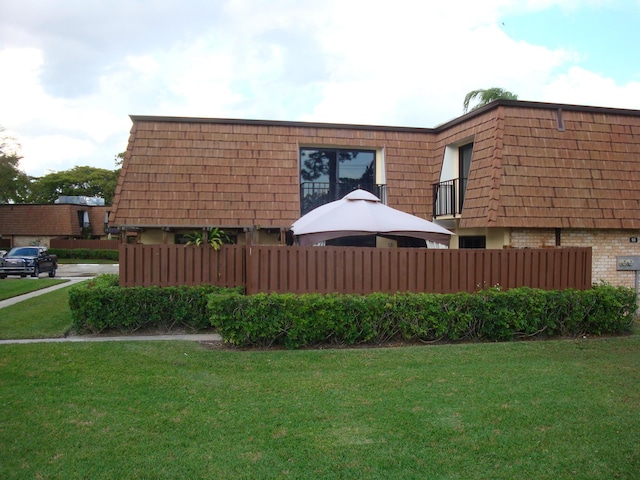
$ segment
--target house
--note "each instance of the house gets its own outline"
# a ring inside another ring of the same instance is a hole
[[[593,280],[633,286],[633,273],[616,271],[616,256],[640,254],[640,189],[640,111],[608,108],[519,101],[499,100],[434,128],[419,128],[250,120],[132,116],[133,125],[109,221],[122,231],[124,240],[145,243],[182,243],[190,232],[218,226],[230,234],[237,243],[286,244],[288,228],[300,216],[316,206],[337,199],[357,187],[373,192],[391,207],[436,222],[457,233],[451,248],[530,248],[590,245],[593,249]],[[385,239],[383,246],[393,245],[397,239]]]
[[[0,246],[6,248],[36,244],[49,246],[52,238],[104,238],[108,213],[111,207],[81,203],[70,203],[76,200],[67,197],[63,201],[68,203],[46,204],[0,204]]]

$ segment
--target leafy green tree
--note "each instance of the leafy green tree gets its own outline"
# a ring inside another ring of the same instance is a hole
[[[69,170],[51,173],[33,180],[31,187],[32,192],[28,200],[33,203],[54,203],[59,196],[76,196],[103,197],[107,205],[112,203],[119,174],[119,170],[109,170],[87,166],[77,166]]]
[[[19,169],[19,162],[21,158],[16,152],[17,145],[12,146],[9,142],[13,140],[9,137],[3,136],[0,140],[0,203],[21,203],[27,195],[29,190],[30,177]],[[0,133],[4,131],[4,128],[0,127]]]
[[[466,94],[463,105],[464,112],[477,109],[495,100],[501,99],[514,100],[518,99],[517,95],[501,88],[493,87],[494,88],[474,90]],[[470,109],[470,105],[473,100],[477,100],[478,103]]]
[[[126,153],[127,152],[123,152],[116,154],[114,158],[116,166],[118,167],[122,167]]]

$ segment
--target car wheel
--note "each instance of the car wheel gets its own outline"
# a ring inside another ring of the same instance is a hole
[[[40,273],[39,268],[38,266],[35,266],[34,271],[32,274],[32,277],[38,278]]]
[[[0,279],[5,279],[6,277],[6,275],[2,274],[1,276],[0,274]]]
[[[49,276],[50,277],[55,277],[56,273],[56,269],[51,270],[48,274]]]
[[[22,278],[24,278],[28,275],[24,274],[20,274],[21,279]]]

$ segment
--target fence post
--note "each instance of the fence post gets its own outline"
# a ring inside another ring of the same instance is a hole
[[[253,252],[252,251],[253,248],[252,245],[244,245],[245,269],[245,294],[250,295],[254,294],[256,286],[256,281],[254,277],[254,269],[252,257]]]

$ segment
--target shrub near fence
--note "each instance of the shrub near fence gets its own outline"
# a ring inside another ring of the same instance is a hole
[[[72,314],[74,331],[97,333],[107,330],[116,330],[131,332],[145,328],[159,329],[167,332],[177,329],[202,330],[210,327],[210,315],[207,309],[207,299],[209,294],[227,291],[222,288],[209,285],[186,287],[137,287],[125,288],[118,286],[118,275],[106,274],[72,288],[69,293],[69,303]]]
[[[50,248],[67,249],[79,249],[102,250],[118,250],[120,245],[120,240],[107,240],[85,239],[69,239],[55,238],[50,240]]]
[[[629,288],[600,285],[588,290],[545,291],[523,287],[504,292],[494,288],[475,293],[437,294],[373,294],[365,296],[331,294],[327,295],[259,294],[251,296],[233,295],[211,295],[209,301],[212,324],[225,341],[236,346],[260,346],[283,345],[288,348],[298,348],[326,343],[339,345],[376,344],[391,341],[420,341],[424,342],[469,340],[478,341],[502,341],[520,338],[612,334],[622,333],[630,328],[634,320],[636,309],[635,292]]]
[[[72,288],[68,295],[75,331],[96,333],[113,329],[130,332],[143,328],[167,330],[182,329],[199,330],[213,326],[226,342],[239,346],[259,346],[282,345],[293,348],[323,344],[346,345],[363,344],[379,344],[391,341],[500,341],[534,337],[616,334],[629,330],[635,318],[636,306],[635,292],[629,288],[598,285],[588,290],[548,291],[523,287],[504,292],[494,288],[474,293],[437,294],[411,293],[356,295],[328,294],[268,294],[244,295],[241,288],[228,289],[214,286],[170,287],[119,287],[117,275],[101,275],[95,279]]]
[[[69,249],[49,248],[49,253],[56,255],[60,259],[84,259],[91,260],[89,259],[111,260],[118,264],[119,256],[119,250],[104,250],[82,249]]]

